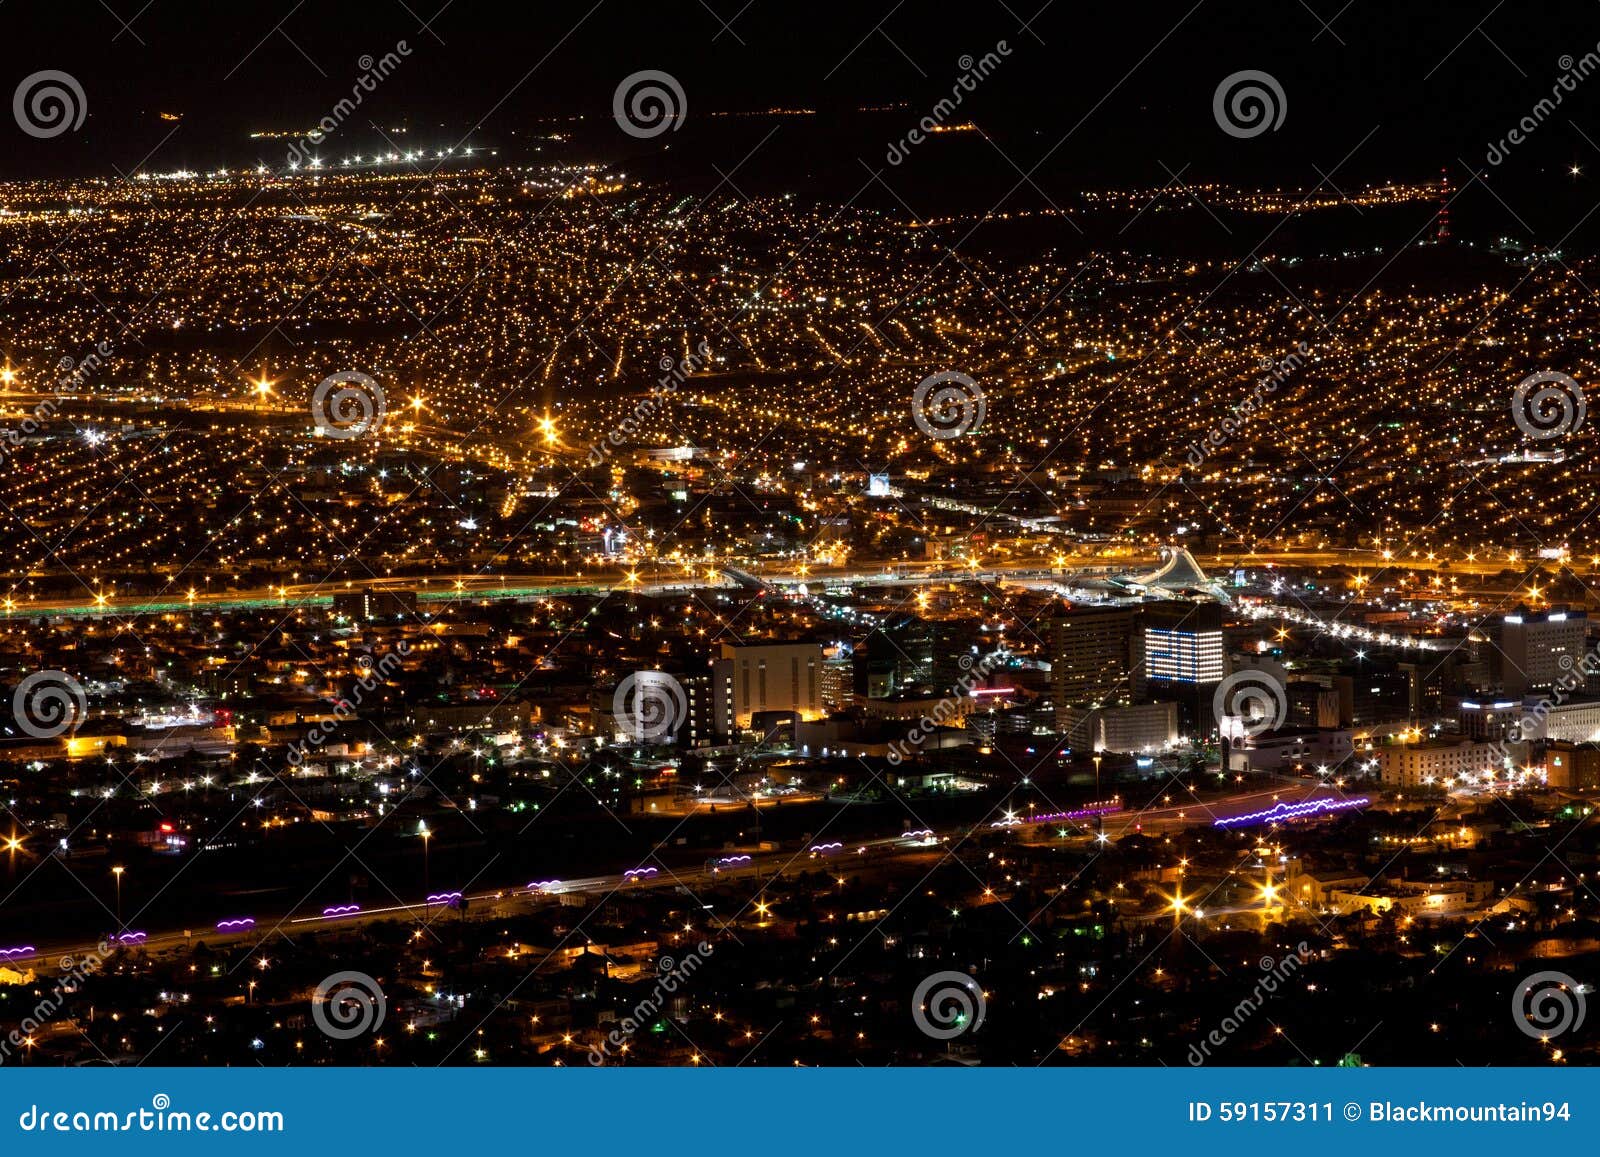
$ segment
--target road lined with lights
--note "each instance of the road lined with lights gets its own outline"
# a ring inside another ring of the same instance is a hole
[[[295,583],[229,591],[174,590],[164,595],[98,595],[90,599],[8,598],[0,604],[5,614],[54,614],[77,617],[330,606],[336,593],[414,590],[420,602],[435,603],[484,598],[532,599],[576,595],[601,595],[620,588],[654,596],[689,590],[736,589],[742,576],[778,590],[833,586],[910,586],[973,582],[1052,588],[1120,573],[1136,573],[1162,561],[1155,554],[1108,558],[1088,556],[1019,559],[1000,565],[971,563],[964,568],[933,560],[907,560],[867,567],[811,565],[753,567],[743,572],[730,563],[676,576],[644,575],[621,560],[601,562],[592,570],[561,574],[454,574],[357,580],[339,584]],[[1511,559],[1385,559],[1380,552],[1326,549],[1215,556],[1201,563],[1219,570],[1272,567],[1297,568],[1345,567],[1381,571],[1437,571],[1487,576],[1529,564]],[[1278,617],[1341,637],[1383,645],[1439,649],[1444,643],[1345,623],[1327,623],[1297,605],[1245,608],[1253,617]]]
[[[451,910],[507,917],[523,910],[528,900],[573,895],[607,895],[623,890],[709,885],[742,876],[781,876],[854,862],[879,865],[899,855],[916,855],[949,842],[981,834],[1046,832],[1053,824],[1071,823],[1081,830],[1067,835],[1104,844],[1123,836],[1204,825],[1223,830],[1252,823],[1315,819],[1369,804],[1367,797],[1349,798],[1320,783],[1235,794],[1212,802],[1123,811],[1120,801],[1109,801],[1068,812],[1027,815],[1008,812],[999,822],[958,827],[943,835],[925,828],[862,841],[813,842],[800,849],[735,854],[680,870],[643,864],[611,874],[533,881],[523,885],[468,894],[458,891],[429,893],[423,901],[368,908],[354,902],[324,906],[318,914],[272,918],[242,915],[217,922],[205,938],[220,943],[236,942],[284,928],[308,930],[319,927],[359,927],[374,921],[399,918],[438,919]],[[30,944],[0,949],[0,960],[9,964],[99,952],[105,944],[154,950],[183,947],[195,942],[194,929],[153,932],[129,929],[100,941],[39,949]]]

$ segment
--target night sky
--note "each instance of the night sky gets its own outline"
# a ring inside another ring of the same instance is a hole
[[[1600,50],[1600,6],[1590,3],[1398,5],[1380,0],[1098,5],[979,0],[961,6],[875,0],[846,4],[721,0],[644,4],[613,0],[516,5],[465,1],[183,3],[178,0],[13,0],[0,6],[6,94],[39,69],[65,70],[83,85],[89,114],[81,129],[38,142],[7,125],[0,176],[13,178],[282,163],[282,145],[249,140],[250,131],[309,128],[357,84],[363,56],[380,57],[404,40],[410,53],[327,145],[330,156],[379,147],[475,142],[510,159],[610,159],[687,181],[728,179],[746,194],[795,189],[847,199],[884,166],[885,148],[957,84],[963,56],[980,57],[1005,41],[1010,55],[961,105],[989,138],[932,147],[889,179],[911,212],[935,213],[951,202],[1037,204],[1083,186],[1228,180],[1246,184],[1354,186],[1387,179],[1428,179],[1448,164],[1461,180],[1558,83],[1564,58]],[[1600,71],[1586,80],[1490,176],[1491,195],[1475,198],[1502,216],[1509,231],[1558,242],[1594,207],[1600,172]],[[668,71],[685,89],[688,111],[681,131],[642,143],[618,132],[609,108],[618,81],[641,68]],[[1288,110],[1279,130],[1241,141],[1218,130],[1211,97],[1223,77],[1246,68],[1268,72],[1284,86]],[[711,116],[776,106],[816,108],[804,121]],[[536,154],[535,138],[558,128],[575,137]],[[863,115],[860,106],[898,103],[905,108]]]

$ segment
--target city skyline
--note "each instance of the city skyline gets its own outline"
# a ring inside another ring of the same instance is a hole
[[[823,11],[593,2],[510,16],[466,6],[252,4],[196,13],[167,2],[73,14],[15,1],[0,10],[14,53],[0,167],[0,524],[0,1053],[0,1067],[1588,1066],[1600,1058],[1583,1016],[1600,972],[1600,480],[1586,392],[1600,372],[1600,16],[1590,7],[1395,13],[1374,4],[1096,9],[979,4],[948,18],[900,4]]]

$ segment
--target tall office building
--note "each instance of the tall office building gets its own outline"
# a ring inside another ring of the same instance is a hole
[[[684,691],[687,710],[681,725],[674,737],[678,744],[689,747],[704,747],[728,742],[733,733],[733,714],[727,668],[714,663],[704,668],[677,674],[676,678]]]
[[[1338,687],[1324,687],[1321,682],[1311,679],[1289,679],[1285,685],[1287,712],[1286,725],[1292,727],[1332,729],[1339,727],[1346,721],[1342,716],[1342,697]]]
[[[931,677],[933,642],[932,624],[914,615],[904,614],[889,620],[872,630],[854,650],[854,689],[857,696],[863,698],[885,698],[927,683]]]
[[[916,690],[944,695],[960,690],[961,679],[982,659],[979,624],[970,619],[927,620],[913,615],[902,615],[873,630],[854,651],[854,690],[862,698],[883,698]]]
[[[934,620],[932,627],[931,679],[934,690],[942,694],[966,693],[962,680],[976,678],[986,649],[981,641],[978,622],[970,619]]]
[[[1581,689],[1583,674],[1575,672],[1585,651],[1588,613],[1558,608],[1536,613],[1519,606],[1515,611],[1504,616],[1500,624],[1501,681],[1506,697],[1515,698],[1531,692],[1551,689],[1563,676],[1577,677]]]
[[[795,712],[804,720],[818,719],[825,715],[822,698],[823,648],[817,643],[724,644],[719,669],[723,677],[731,680],[732,715],[735,726],[748,729],[753,715],[759,712]]]
[[[1141,628],[1144,656],[1145,685],[1150,699],[1176,702],[1181,733],[1191,735],[1205,735],[1217,729],[1213,691],[1227,673],[1222,606],[1211,602],[1170,601],[1147,604],[1141,608]]]
[[[1133,703],[1142,694],[1141,641],[1138,631],[1138,613],[1135,607],[1110,605],[1078,605],[1069,607],[1049,623],[1052,691],[1058,730],[1065,735],[1078,721],[1082,709]]]
[[[1174,602],[1151,603],[1142,608],[1145,675],[1150,682],[1199,685],[1221,682],[1226,672],[1222,608],[1214,603]]]
[[[821,692],[824,711],[832,712],[844,710],[851,704],[853,692],[854,660],[852,656],[830,657],[824,659],[821,678]]]
[[[633,673],[633,686],[618,703],[619,685],[592,687],[589,703],[596,733],[645,744],[694,748],[718,745],[728,742],[733,732],[731,693],[726,663],[714,663],[697,667]]]
[[[1355,676],[1340,676],[1335,680],[1336,684],[1348,684],[1350,691],[1350,721],[1357,726],[1368,726],[1411,719],[1415,716],[1413,709],[1413,675],[1405,670],[1377,668],[1358,672]]]

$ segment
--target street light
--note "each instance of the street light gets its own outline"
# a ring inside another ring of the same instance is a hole
[[[111,870],[115,880],[116,890],[116,917],[119,933],[121,930],[122,923],[121,914],[121,883],[125,868],[121,866],[114,866]]]

